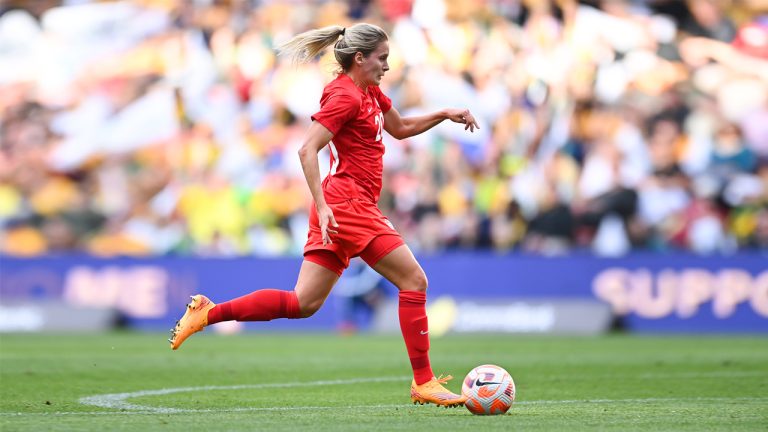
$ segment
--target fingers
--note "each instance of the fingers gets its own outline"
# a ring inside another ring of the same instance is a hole
[[[463,119],[465,124],[465,130],[470,130],[470,132],[474,132],[474,129],[479,129],[479,126],[473,116],[469,115],[468,117],[464,117]]]
[[[331,212],[326,218],[322,218],[321,227],[321,233],[323,241],[323,245],[325,246],[333,243],[330,236],[332,234],[338,234],[338,230],[333,228],[338,228],[338,224],[335,220],[335,218]]]
[[[479,126],[476,120],[469,110],[464,110],[459,117],[459,123],[465,124],[464,130],[470,130],[470,132],[474,132],[475,129],[479,129]]]
[[[321,226],[321,233],[323,241],[323,246],[325,246],[333,243],[330,237],[331,232],[332,233],[338,233],[336,232],[328,229],[327,225],[323,226]]]

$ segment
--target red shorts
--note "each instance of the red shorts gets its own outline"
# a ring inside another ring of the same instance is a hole
[[[357,199],[352,199],[339,203],[329,204],[338,225],[338,234],[330,234],[333,243],[324,246],[320,229],[317,213],[314,208],[310,211],[308,239],[304,249],[304,255],[305,259],[327,268],[340,276],[348,266],[351,258],[359,256],[370,266],[374,266],[379,260],[404,243],[403,239],[375,204]]]

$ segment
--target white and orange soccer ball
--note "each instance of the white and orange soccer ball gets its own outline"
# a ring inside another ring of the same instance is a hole
[[[510,374],[504,369],[498,366],[489,364],[476,367],[467,374],[462,385],[462,394],[468,397],[465,406],[471,413],[478,415],[496,415],[506,413],[511,407],[515,398],[515,384]]]

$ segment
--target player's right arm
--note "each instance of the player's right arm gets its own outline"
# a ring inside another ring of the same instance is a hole
[[[313,121],[306,134],[301,147],[298,152],[305,178],[315,203],[317,213],[322,235],[324,245],[331,243],[330,234],[335,234],[338,232],[334,228],[338,227],[331,209],[327,204],[323,194],[320,175],[318,156],[319,151],[328,144],[334,135],[324,126],[317,121]]]

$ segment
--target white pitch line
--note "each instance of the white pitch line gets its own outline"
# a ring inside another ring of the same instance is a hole
[[[101,411],[42,412],[34,413],[12,412],[0,412],[0,417],[31,416],[100,415],[152,415],[160,413],[165,414],[227,412],[267,412],[301,410],[375,409],[376,410],[396,408],[401,409],[420,409],[409,404],[381,404],[377,405],[322,406],[268,407],[228,408],[206,409],[172,409],[151,407],[147,410]],[[752,402],[761,403],[768,402],[768,397],[694,397],[690,398],[651,398],[617,399],[550,400],[515,401],[514,405],[533,405],[588,404],[652,403],[665,402],[709,402],[713,403],[734,402],[748,403]],[[214,388],[220,390],[224,390],[248,388],[253,388],[258,386],[235,385],[237,386],[210,386],[204,388]],[[162,390],[176,390],[176,392],[200,390],[200,387],[188,387],[190,388],[166,389]],[[136,392],[145,395],[150,391]],[[165,392],[160,394],[168,394],[174,392]],[[333,384],[340,384],[336,380]]]
[[[410,408],[409,404],[381,404],[379,405],[361,405],[339,406],[305,406],[283,407],[253,407],[213,409],[177,409],[173,412],[152,410],[152,411],[137,410],[127,411],[103,411],[79,412],[75,411],[65,412],[47,412],[33,413],[11,412],[0,412],[0,417],[5,416],[9,417],[16,416],[36,416],[73,415],[154,415],[160,413],[164,414],[195,413],[249,412],[267,412],[282,411],[305,410],[327,410],[350,409],[373,409],[396,408]]]
[[[323,406],[311,407],[307,406],[299,407],[262,407],[219,409],[189,409],[173,408],[139,405],[128,402],[131,398],[200,391],[209,391],[276,388],[309,387],[358,384],[363,383],[407,381],[411,376],[394,377],[360,378],[341,380],[324,380],[304,382],[270,383],[243,385],[186,387],[97,395],[80,398],[79,403],[126,412],[153,414],[198,413],[229,411],[227,412],[256,411],[279,411],[315,409],[316,410],[345,408],[336,406],[332,407]],[[562,400],[518,401],[518,405],[573,404],[582,403],[604,404],[609,403],[634,403],[687,401],[722,402],[737,399],[745,401],[756,400],[768,400],[764,398],[646,398],[644,399],[622,399]],[[398,407],[405,405],[371,405],[351,406],[346,408],[367,409],[376,409]]]
[[[193,410],[147,406],[133,404],[126,401],[128,399],[138,397],[163,395],[186,392],[228,390],[253,389],[321,386],[338,385],[346,385],[364,383],[380,382],[407,381],[411,377],[395,377],[363,378],[343,380],[328,380],[305,382],[271,383],[245,385],[188,387],[153,390],[147,390],[132,392],[97,395],[80,398],[78,402],[85,405],[91,405],[106,408],[121,410],[168,414],[177,413],[202,412],[208,412],[208,410]],[[285,409],[297,409],[293,408],[278,407]],[[244,410],[253,410],[246,407]]]

